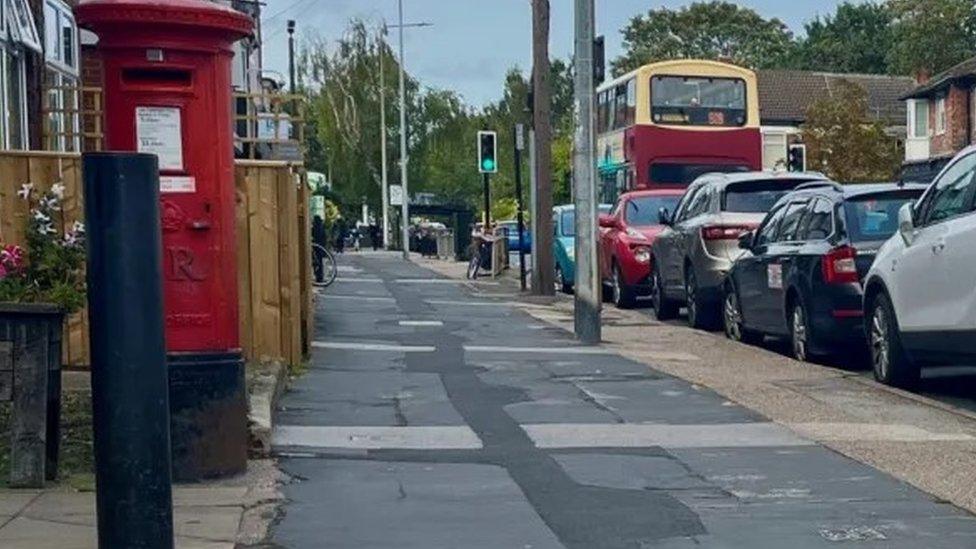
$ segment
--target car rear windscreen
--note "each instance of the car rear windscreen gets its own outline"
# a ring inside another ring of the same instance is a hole
[[[677,204],[680,200],[680,196],[645,196],[632,199],[628,201],[625,213],[626,222],[630,225],[635,226],[640,226],[655,225],[659,223],[659,212],[663,207],[670,212],[674,212]]]
[[[774,179],[776,180],[757,180],[728,184],[722,196],[721,211],[743,213],[766,213],[784,196],[798,185],[809,182],[811,180]]]
[[[730,164],[708,164],[661,162],[654,162],[650,167],[650,184],[688,186],[696,179],[702,175],[709,173],[733,173],[750,171],[749,166]]]
[[[898,212],[904,204],[918,197],[922,191],[916,192],[904,192],[895,194],[875,195],[851,198],[847,201],[844,208],[848,235],[852,243],[886,241],[898,230]]]
[[[575,237],[575,210],[566,210],[562,212],[560,221],[561,229],[561,236],[568,237]],[[598,205],[598,214],[608,214],[612,209],[612,205],[603,204]]]

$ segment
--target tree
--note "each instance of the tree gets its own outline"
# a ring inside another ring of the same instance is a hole
[[[811,169],[821,171],[836,181],[850,183],[891,180],[898,170],[903,156],[896,139],[886,134],[882,123],[869,117],[867,95],[863,88],[848,81],[840,81],[830,97],[819,100],[808,109],[806,122],[802,127],[803,140],[807,147],[808,165]]]
[[[734,3],[715,0],[710,2],[697,2],[676,10],[665,8],[651,10],[647,15],[634,17],[623,31],[625,53],[613,62],[614,72],[619,75],[651,62],[678,58],[729,59],[739,64],[754,68],[778,67],[790,54],[794,45],[791,32],[783,22],[776,18],[765,19],[751,9],[740,7]]]
[[[893,14],[893,28],[894,42],[888,58],[892,71],[903,74],[912,74],[923,72],[934,74],[942,71],[976,54],[976,11],[972,0],[889,0],[888,4]]]
[[[852,73],[884,74],[889,72],[888,54],[895,42],[892,25],[893,15],[891,8],[885,4],[863,3],[855,4],[846,2],[839,5],[834,16],[817,17],[805,25],[805,38],[799,41],[791,66],[796,69]]]

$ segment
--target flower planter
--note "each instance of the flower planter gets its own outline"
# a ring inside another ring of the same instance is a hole
[[[0,401],[12,401],[11,426],[10,486],[22,488],[42,488],[45,481],[57,479],[60,434],[61,370],[61,347],[64,313],[60,307],[49,304],[25,304],[0,302]]]

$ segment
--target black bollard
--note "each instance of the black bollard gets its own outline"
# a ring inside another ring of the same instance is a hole
[[[98,537],[100,548],[173,549],[173,530],[168,388],[164,328],[158,162],[154,155],[126,153],[95,153],[83,155],[84,192],[88,247],[87,273],[92,367],[92,384]]]

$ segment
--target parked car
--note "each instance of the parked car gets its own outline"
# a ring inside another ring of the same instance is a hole
[[[553,242],[555,263],[555,278],[557,288],[566,293],[572,292],[575,279],[575,205],[570,204],[553,207],[554,231],[554,238]],[[599,214],[608,213],[613,207],[608,204],[602,204],[598,206]]]
[[[498,228],[505,233],[508,243],[508,249],[513,252],[519,252],[519,245],[518,222],[515,220],[502,221],[497,224]],[[529,224],[525,223],[523,233],[523,244],[522,249],[527,253],[531,253],[531,234]]]
[[[867,275],[864,304],[867,331],[875,377],[883,383],[908,388],[919,383],[921,366],[971,362],[976,358],[976,242],[976,146],[962,150],[940,173],[917,203],[904,205],[899,213],[897,235],[888,240],[878,253],[874,264]]]
[[[756,231],[742,235],[739,246],[747,252],[736,260],[726,280],[723,314],[726,335],[731,339],[752,343],[760,341],[765,335],[790,338],[793,357],[802,361],[813,357],[864,346],[864,329],[862,303],[863,289],[862,282],[882,244],[897,231],[898,211],[906,203],[921,196],[925,189],[923,185],[878,184],[842,185],[824,181],[802,185],[782,198],[773,208]]]
[[[610,288],[609,294],[617,308],[628,308],[633,306],[638,296],[649,295],[651,290],[651,244],[664,227],[658,222],[660,209],[674,210],[684,190],[642,190],[622,194],[611,212],[600,216],[600,235],[599,258],[601,278],[605,288]]]
[[[740,235],[756,228],[775,203],[800,184],[827,179],[822,174],[790,172],[746,172],[726,174],[718,173],[702,175],[690,185],[674,212],[662,210],[659,221],[666,226],[652,244],[652,293],[657,319],[664,320],[676,317],[682,304],[687,307],[689,325],[695,328],[712,329],[719,325],[724,280],[734,261],[743,251],[737,246]]]

